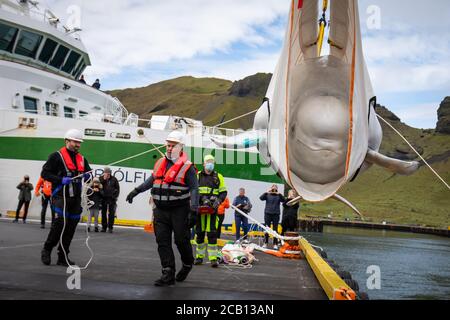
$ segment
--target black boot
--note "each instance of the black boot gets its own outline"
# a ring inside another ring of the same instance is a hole
[[[203,259],[201,258],[196,258],[194,262],[194,265],[199,265],[203,264]]]
[[[48,251],[44,249],[41,252],[41,260],[44,265],[50,265],[51,263],[51,251]]]
[[[183,282],[185,280],[192,269],[192,265],[184,265],[183,263],[183,266],[181,270],[177,273],[176,277],[176,281],[179,282]]]
[[[211,260],[211,264],[212,268],[217,268],[219,267],[219,263],[218,263],[217,259],[213,259],[215,260]]]
[[[67,267],[69,267],[69,263],[71,266],[75,266],[75,262],[70,260],[71,259],[67,258],[67,262],[64,255],[59,255],[58,258],[57,265]]]
[[[173,285],[175,284],[175,270],[171,268],[165,268],[163,269],[162,270],[162,274],[161,278],[155,281],[153,285],[161,287]]]

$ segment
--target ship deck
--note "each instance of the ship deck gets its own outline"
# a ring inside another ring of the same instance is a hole
[[[189,277],[186,281],[167,288],[160,288],[153,286],[153,281],[159,277],[161,269],[154,235],[146,233],[141,229],[116,228],[113,234],[103,233],[91,233],[89,243],[95,254],[93,261],[87,270],[81,272],[81,290],[68,290],[66,283],[69,276],[64,267],[56,266],[56,249],[52,254],[52,266],[44,266],[40,260],[40,252],[50,228],[40,229],[38,223],[13,224],[10,219],[0,219],[0,299],[38,299],[49,300],[58,299],[76,300],[80,299],[195,300],[324,300],[326,296],[306,260],[285,260],[257,252],[255,256],[258,260],[251,269],[239,269],[222,266],[216,270],[207,265],[195,266]],[[86,234],[84,225],[79,225],[71,246],[71,259],[83,266],[88,260],[89,252],[85,245]],[[182,265],[175,247],[173,248],[177,257],[177,266]]]

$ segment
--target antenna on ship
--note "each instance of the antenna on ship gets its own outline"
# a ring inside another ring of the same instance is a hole
[[[48,20],[51,26],[57,27],[57,26],[60,21],[60,20],[51,10],[47,9],[45,10],[45,14],[46,18],[48,16],[47,20]]]
[[[68,28],[67,26],[63,26],[63,28],[64,28],[67,35],[69,35],[73,33],[82,31],[82,29],[77,27],[75,27],[72,29]]]

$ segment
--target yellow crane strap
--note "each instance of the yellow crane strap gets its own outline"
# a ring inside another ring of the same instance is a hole
[[[320,21],[319,30],[319,34],[317,42],[317,53],[319,57],[321,56],[321,52],[324,38],[325,33],[326,23],[325,21]]]
[[[327,25],[326,18],[326,12],[328,8],[328,0],[323,0],[323,6],[322,8],[323,12],[322,17],[319,21],[319,33],[317,41],[317,52],[318,56],[321,56],[321,54],[323,43],[325,33],[325,29]]]

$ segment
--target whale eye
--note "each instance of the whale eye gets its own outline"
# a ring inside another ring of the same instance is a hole
[[[295,135],[296,131],[296,126],[297,125],[293,124],[290,126],[290,130],[289,130],[291,135]]]

